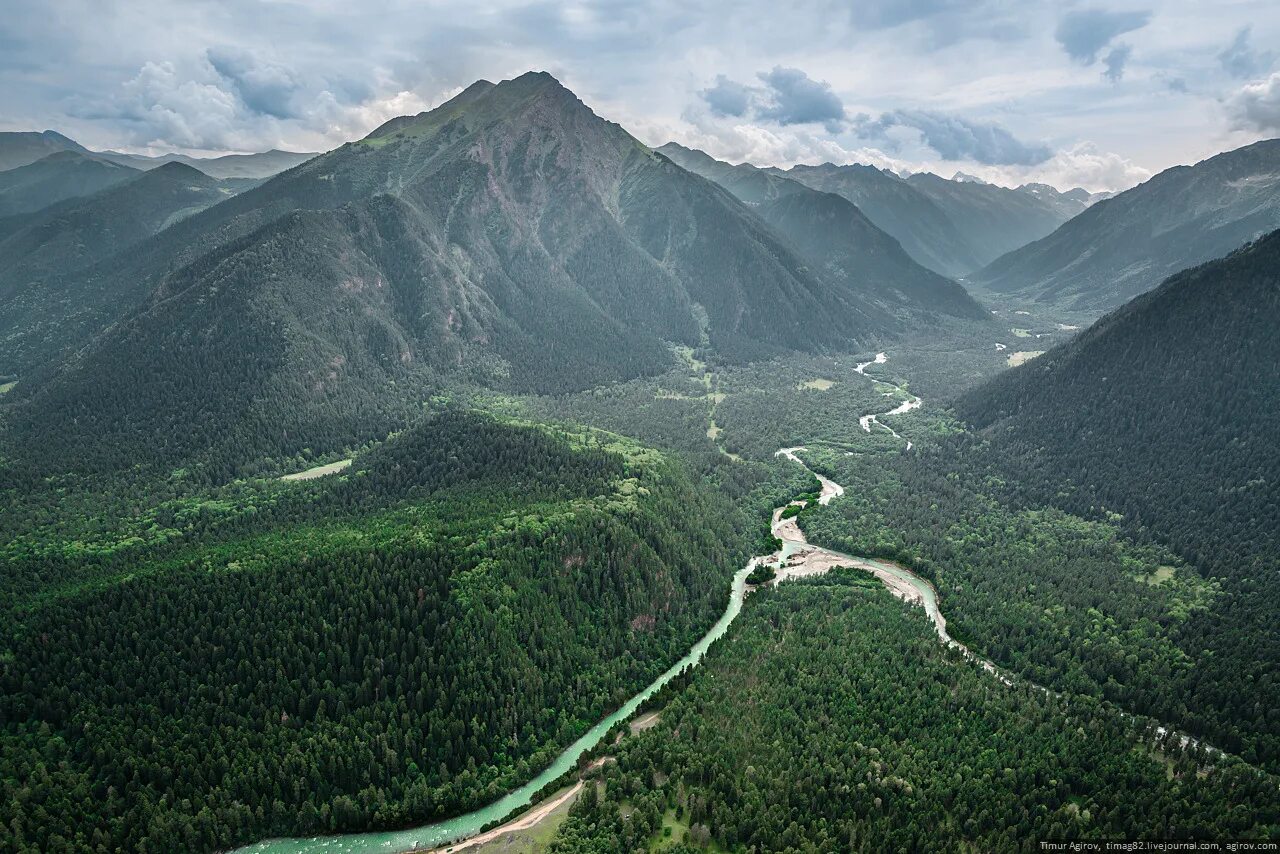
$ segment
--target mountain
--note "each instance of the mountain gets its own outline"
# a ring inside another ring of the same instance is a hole
[[[734,165],[718,160],[699,150],[685,147],[673,142],[669,142],[655,150],[683,168],[717,183],[749,206],[757,206],[785,195],[809,190],[808,186],[769,170],[760,168],[748,163]]]
[[[92,153],[74,141],[52,130],[46,130],[42,132],[0,132],[0,172],[28,165],[44,158],[51,154],[63,151],[72,151],[87,155]]]
[[[287,170],[317,156],[317,152],[292,152],[273,149],[265,152],[246,154],[235,154],[209,158],[199,158],[178,154],[167,154],[153,157],[109,151],[97,153],[100,158],[139,169],[152,169],[171,162],[178,162],[195,168],[214,178],[223,179],[241,178],[263,179]]]
[[[1098,201],[1113,197],[1115,193],[1106,191],[1098,192],[1091,192],[1079,187],[1064,191],[1043,183],[1026,183],[1016,189],[1023,193],[1032,195],[1045,205],[1057,211],[1064,222]]]
[[[113,256],[128,255],[135,246],[172,223],[226,199],[234,190],[190,167],[173,162],[144,174],[115,165],[89,161],[86,165],[124,173],[129,179],[86,197],[68,199],[30,214],[0,220],[0,325],[0,374],[21,374],[61,352],[78,346],[126,309],[117,290],[97,287],[86,269]]]
[[[949,180],[927,172],[914,174],[904,180],[935,203],[948,217],[962,236],[979,265],[987,264],[1004,254],[1047,235],[1086,206],[1042,185],[1034,192],[1023,188],[1011,189],[975,180]]]
[[[69,198],[88,195],[136,176],[137,170],[65,149],[49,155],[33,163],[0,173],[0,218],[32,212]]]
[[[1206,609],[1196,610],[1177,640],[1197,664],[1188,692],[1194,709],[1226,710],[1224,717],[1256,722],[1247,739],[1218,731],[1227,749],[1253,741],[1259,757],[1280,762],[1280,739],[1263,711],[1280,707],[1280,684],[1272,678],[1280,651],[1274,620],[1280,604],[1272,579],[1280,546],[1280,395],[1275,370],[1280,363],[1280,232],[1275,232],[1227,257],[1178,274],[1094,324],[1074,340],[980,387],[955,403],[958,414],[986,434],[1010,481],[1037,501],[1049,501],[1081,515],[1109,515],[1143,538],[1153,537],[1171,546],[1206,577],[1216,578],[1224,590]]]
[[[108,465],[133,464],[140,454],[177,461],[197,452],[236,457],[290,453],[289,448],[341,446],[391,430],[446,378],[460,377],[515,391],[563,392],[665,370],[673,361],[669,343],[710,346],[723,359],[744,360],[790,349],[857,348],[902,326],[849,284],[821,277],[762,221],[727,192],[652,152],[615,124],[602,120],[548,74],[532,73],[495,85],[482,80],[436,110],[390,121],[364,139],[322,155],[166,231],[92,278],[96,292],[118,294],[124,306],[145,287],[155,292],[92,347],[56,370],[21,382],[12,424],[30,441],[33,459],[59,459],[52,446],[84,445]]]
[[[944,314],[986,321],[988,313],[959,285],[915,263],[896,240],[875,226],[855,205],[839,195],[814,190],[795,181],[746,164],[736,166],[719,161],[702,152],[669,143],[656,150],[680,166],[719,183],[750,206],[827,278],[845,282],[891,312],[916,316]]]
[[[529,780],[587,729],[679,659],[725,609],[728,568],[745,562],[749,527],[728,493],[671,458],[612,436],[570,433],[545,425],[509,424],[466,413],[440,412],[356,459],[348,475],[291,483],[256,478],[210,500],[184,499],[184,508],[114,549],[49,549],[21,555],[4,540],[5,572],[0,575],[0,757],[6,821],[0,823],[0,851],[225,852],[268,837],[407,827],[473,809]],[[124,768],[138,779],[104,799]],[[281,789],[279,780],[315,780]]]
[[[174,161],[191,166],[212,177],[221,179],[238,178],[263,179],[284,171],[316,156],[315,152],[291,152],[274,149],[259,153],[226,155],[209,158],[197,158],[175,153],[151,156],[112,151],[94,152],[71,139],[52,130],[40,132],[0,132],[0,172],[28,165],[55,153],[69,151],[119,165],[140,170],[150,170]]]
[[[1011,294],[1080,311],[1104,311],[1148,290],[1173,273],[1221,256],[1280,226],[1280,140],[1267,140],[1209,158],[1193,166],[1180,166],[1165,170],[1141,185],[1092,206],[1043,239],[1005,255],[970,277],[971,282],[995,292]]]
[[[854,203],[875,225],[895,238],[912,258],[929,269],[949,277],[960,276],[982,266],[980,257],[945,211],[924,192],[898,176],[870,165],[855,164],[840,166],[828,163],[818,166],[795,166],[785,172],[774,169],[769,171],[793,179],[814,189],[837,194]]]

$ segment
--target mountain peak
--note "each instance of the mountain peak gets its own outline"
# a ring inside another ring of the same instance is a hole
[[[152,170],[148,174],[169,178],[177,178],[187,180],[209,179],[208,175],[191,165],[175,160],[164,163]]]

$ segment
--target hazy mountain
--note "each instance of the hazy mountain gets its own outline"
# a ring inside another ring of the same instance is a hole
[[[1280,225],[1280,140],[1268,140],[1218,155],[1192,166],[1180,166],[1165,170],[1141,185],[1090,207],[1047,237],[1004,256],[969,278],[992,291],[1014,294],[1079,310],[1107,310],[1149,289],[1174,272],[1221,256]]]
[[[1098,201],[1113,197],[1115,193],[1106,191],[1092,192],[1078,187],[1065,191],[1061,191],[1050,185],[1039,183],[1029,183],[1018,186],[1017,191],[1035,196],[1041,203],[1052,208],[1058,212],[1064,222]]]
[[[175,162],[145,173],[91,161],[88,165],[125,173],[130,179],[86,197],[68,199],[30,214],[0,220],[0,337],[0,373],[18,374],[68,348],[80,345],[86,337],[130,308],[115,289],[98,287],[86,268],[111,257],[123,254],[172,223],[228,198],[232,189],[190,167]]]
[[[673,142],[669,142],[656,150],[683,168],[716,182],[748,205],[756,206],[784,195],[811,190],[807,186],[770,170],[762,169],[748,163],[734,165],[714,158],[702,151],[685,147]]]
[[[498,85],[481,81],[432,112],[392,120],[362,140],[321,156],[165,232],[93,281],[98,293],[135,294],[140,286],[159,285],[149,303],[54,375],[20,384],[30,404],[14,419],[20,431],[47,438],[52,423],[66,428],[54,441],[90,441],[123,464],[136,452],[177,456],[210,444],[243,441],[242,453],[338,443],[397,424],[444,375],[460,375],[509,389],[561,392],[662,370],[673,362],[667,342],[713,346],[723,359],[749,358],[793,348],[854,347],[900,327],[896,320],[846,284],[820,277],[763,222],[726,191],[653,153],[616,125],[600,119],[549,75],[531,73]]]
[[[1010,251],[1047,235],[1069,218],[1084,209],[1088,205],[1043,185],[1034,190],[1023,188],[1012,189],[976,180],[949,180],[927,172],[914,174],[904,179],[943,210],[966,242],[974,258],[983,265]]]
[[[1224,717],[1260,721],[1280,702],[1280,686],[1270,676],[1280,655],[1280,637],[1274,630],[1280,599],[1272,583],[1280,541],[1280,394],[1275,380],[1280,360],[1280,231],[1269,236],[1220,260],[1178,274],[1104,318],[1069,343],[999,377],[958,401],[958,414],[985,430],[1010,480],[1038,501],[1047,501],[1085,515],[1108,514],[1144,538],[1153,536],[1171,545],[1205,576],[1218,578],[1225,591],[1183,627],[1177,641],[1197,663],[1188,687],[1200,708],[1229,710]],[[1256,733],[1261,753],[1274,758],[1280,749],[1274,726]]]
[[[837,194],[854,203],[875,225],[895,238],[913,259],[924,266],[949,277],[961,276],[983,265],[980,257],[946,212],[924,192],[898,176],[870,165],[857,164],[838,166],[829,163],[818,166],[796,166],[787,171],[769,170],[798,181],[814,189]]]
[[[987,320],[987,313],[958,284],[914,262],[897,241],[875,226],[854,204],[838,195],[815,190],[790,179],[744,164],[737,166],[718,161],[703,152],[668,143],[657,150],[681,166],[719,183],[748,204],[828,279],[844,282],[895,314],[918,316],[938,313]]]
[[[172,162],[177,162],[194,167],[212,177],[222,179],[240,178],[261,179],[275,175],[317,156],[317,152],[290,152],[273,149],[265,152],[249,154],[235,154],[209,158],[199,158],[178,154],[167,154],[153,157],[109,151],[97,153],[98,157],[140,169],[151,169]]]
[[[237,154],[208,158],[198,158],[173,153],[156,156],[147,156],[113,151],[93,152],[68,137],[51,130],[40,132],[0,132],[0,171],[9,170],[30,164],[56,152],[69,151],[140,170],[149,170],[171,162],[177,162],[194,167],[214,178],[245,178],[262,179],[286,170],[316,156],[315,152],[291,152],[276,150],[250,154]]]
[[[52,130],[48,130],[41,132],[0,132],[0,171],[9,170],[28,165],[57,152],[70,150],[83,154],[91,154],[88,150],[74,141]]]
[[[0,217],[32,212],[69,198],[88,195],[137,176],[137,170],[68,150],[57,152],[30,164],[0,173]]]

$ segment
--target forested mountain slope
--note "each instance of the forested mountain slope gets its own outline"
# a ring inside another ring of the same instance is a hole
[[[1266,140],[1212,157],[1192,166],[1180,166],[1165,170],[1141,185],[1090,207],[1043,239],[1005,255],[968,278],[991,291],[1017,295],[1077,310],[1109,310],[1148,290],[1176,272],[1219,257],[1280,226],[1280,140]]]
[[[0,132],[0,171],[16,169],[36,162],[54,153],[71,150],[88,156],[92,152],[70,139],[52,130],[46,130],[42,132]]]
[[[950,219],[970,247],[979,266],[985,265],[1004,254],[1048,235],[1064,222],[1087,206],[1076,197],[1074,201],[1046,186],[1037,193],[1024,187],[1008,188],[984,182],[948,180],[932,173],[923,172],[911,175],[904,180],[929,197]]]
[[[138,170],[70,151],[64,151],[52,154],[32,164],[6,171],[0,171],[0,218],[32,212],[69,198],[88,195],[135,177]]]
[[[0,849],[7,851],[96,850],[219,851],[262,838],[419,824],[483,805],[540,770],[561,749],[678,658],[724,608],[728,575],[744,558],[750,529],[732,494],[697,481],[676,461],[611,437],[499,422],[476,415],[445,412],[432,417],[358,460],[346,474],[311,482],[242,483],[233,498],[196,494],[154,511],[158,530],[97,550],[72,542],[43,542],[29,555],[6,549],[0,648]]]
[[[894,314],[916,320],[932,318],[940,314],[979,320],[989,320],[987,312],[955,283],[915,263],[896,240],[875,226],[855,205],[839,195],[814,190],[798,182],[748,164],[730,165],[700,152],[669,143],[657,150],[686,169],[716,182],[750,206],[824,275],[834,281],[843,281]]]
[[[917,264],[903,251],[899,243],[877,228],[850,201],[831,193],[807,190],[803,192],[785,195],[761,205],[757,213],[829,279],[849,282],[850,286],[893,313],[928,324],[942,315],[989,323],[990,315],[959,284]]]
[[[612,854],[619,851],[1032,851],[1036,839],[1268,837],[1278,822],[1276,781],[1236,761],[1205,762],[1143,732],[1130,719],[1050,696],[1025,684],[1007,686],[939,644],[921,610],[906,608],[864,572],[836,569],[826,576],[799,580],[753,593],[743,614],[678,690],[668,690],[657,726],[623,739],[601,771],[603,796],[592,780],[549,849],[554,854]]]
[[[171,224],[228,198],[236,190],[190,167],[175,162],[143,174],[108,164],[105,168],[127,172],[129,179],[82,198],[70,198],[35,212],[0,221],[0,374],[21,375],[63,352],[78,346],[130,308],[127,295],[99,285],[99,280],[87,269],[112,257],[129,257],[132,248]]]
[[[774,171],[760,168],[748,163],[734,165],[714,158],[702,151],[685,147],[673,142],[669,142],[655,150],[682,167],[717,183],[748,205],[756,206],[783,196],[809,189],[806,185],[778,174]]]
[[[924,266],[948,277],[961,276],[983,265],[980,257],[945,211],[923,192],[897,176],[869,165],[855,164],[840,166],[828,163],[818,166],[799,165],[785,171],[770,170],[818,190],[834,193],[851,201],[878,227],[896,239],[911,257]]]
[[[1280,231],[1222,259],[1181,273],[1098,322],[1072,342],[1000,377],[957,400],[956,411],[989,437],[994,457],[1008,474],[1010,486],[1031,501],[1049,502],[1084,515],[1112,515],[1134,534],[1167,543],[1206,576],[1221,578],[1226,594],[1211,610],[1194,614],[1178,641],[1197,660],[1196,705],[1230,710],[1255,731],[1243,739],[1263,746],[1258,753],[1274,763],[1280,755],[1280,684],[1274,678],[1280,647],[1274,623],[1280,600],[1273,578],[1280,548],[1280,398],[1275,376],[1280,360]]]
[[[141,456],[175,461],[211,447],[249,457],[374,438],[405,418],[445,372],[503,388],[558,392],[660,371],[673,362],[666,342],[712,346],[724,359],[745,359],[793,348],[850,347],[902,328],[896,319],[845,283],[818,276],[766,225],[727,192],[655,155],[619,127],[596,116],[550,75],[533,73],[496,85],[481,81],[432,112],[393,120],[360,141],[316,158],[164,232],[126,259],[91,272],[98,292],[132,294],[155,287],[147,303],[55,374],[19,385],[20,407],[12,419],[31,459],[56,460],[73,444],[91,449],[80,461],[133,464]]]

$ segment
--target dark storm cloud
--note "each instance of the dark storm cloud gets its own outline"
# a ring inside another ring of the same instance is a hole
[[[828,82],[812,79],[801,69],[775,66],[771,71],[757,73],[762,86],[751,86],[734,81],[723,75],[718,75],[713,86],[698,93],[714,116],[746,117],[783,126],[820,123],[836,133],[845,120],[845,107]]]
[[[299,116],[298,108],[293,104],[294,98],[301,88],[292,71],[280,64],[260,61],[247,51],[234,48],[221,47],[209,49],[205,54],[211,66],[233,89],[248,108],[254,112],[281,118],[295,118]]]
[[[777,66],[770,71],[757,75],[766,87],[765,101],[758,109],[758,117],[785,125],[813,123],[833,124],[841,122],[845,117],[844,105],[827,82],[813,80],[800,69]]]
[[[1095,8],[1069,12],[1061,19],[1055,32],[1055,38],[1071,58],[1086,65],[1096,62],[1101,52],[1119,35],[1140,29],[1150,21],[1151,11],[1111,11]]]
[[[956,116],[932,111],[914,110],[896,110],[884,114],[875,120],[865,117],[855,123],[855,129],[860,136],[873,140],[887,140],[889,131],[897,127],[910,128],[918,131],[923,142],[945,160],[969,160],[988,165],[1035,165],[1049,160],[1054,152],[1046,145],[1025,143],[1001,126],[991,122],[972,121]]]
[[[699,94],[714,115],[733,117],[743,117],[750,109],[754,94],[751,88],[731,80],[724,75],[718,75],[715,83],[712,87],[702,90]]]

